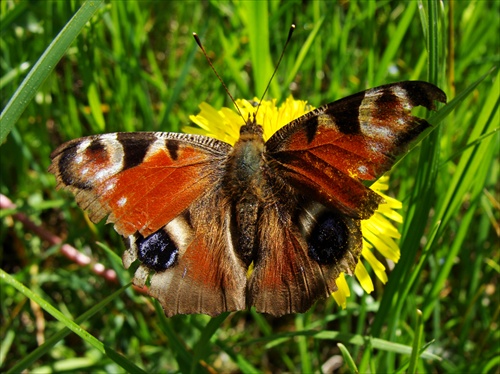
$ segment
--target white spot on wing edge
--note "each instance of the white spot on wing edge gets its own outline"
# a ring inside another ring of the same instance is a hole
[[[364,165],[360,165],[358,168],[358,172],[361,174],[366,174],[368,172],[368,168]]]
[[[109,166],[98,171],[95,175],[95,180],[101,180],[106,179],[118,173],[123,169],[124,159],[124,152],[122,144],[117,140],[117,133],[111,133],[109,134],[104,134],[98,137],[98,138],[105,146],[106,151],[110,158],[108,162]]]
[[[411,102],[408,98],[408,94],[407,90],[402,87],[398,85],[395,85],[390,88],[392,93],[396,96],[401,99],[401,101],[402,105],[405,110],[411,111],[412,107]]]
[[[130,235],[127,239],[128,239],[128,243],[126,243],[128,248],[123,254],[122,259],[123,264],[126,269],[128,269],[132,264],[134,262],[137,260],[138,256],[136,242],[135,244],[136,239],[134,235]]]
[[[381,138],[382,139],[391,139],[394,135],[394,133],[391,128],[387,127],[377,126],[370,126],[366,125],[365,127],[364,125],[362,130],[364,135],[375,139]]]
[[[92,141],[91,139],[84,139],[78,144],[76,152],[77,155],[75,156],[74,161],[77,165],[78,164],[82,163],[84,159],[82,155],[86,150],[88,148]]]
[[[105,187],[104,191],[106,192],[111,190],[114,189],[115,185],[115,182],[111,182],[109,183],[108,183]]]
[[[408,96],[407,95],[407,90],[402,87],[399,85],[393,85],[390,89],[393,94],[402,99],[407,100]]]
[[[155,141],[150,145],[146,154],[144,158],[144,161],[148,159],[158,152],[158,150],[162,149],[166,149],[166,144],[165,146],[166,138],[161,136],[162,133],[155,133]]]
[[[92,138],[87,138],[85,139],[84,139],[78,144],[77,149],[77,153],[81,153],[85,152],[85,150],[89,147],[93,140]]]

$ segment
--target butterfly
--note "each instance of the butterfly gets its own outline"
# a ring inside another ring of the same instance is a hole
[[[336,280],[341,272],[353,274],[362,249],[361,221],[371,217],[383,198],[365,186],[362,181],[374,180],[390,169],[396,160],[429,124],[425,120],[411,115],[412,107],[421,106],[435,110],[434,101],[446,102],[446,94],[433,84],[419,81],[406,81],[373,88],[322,106],[303,115],[280,129],[265,142],[262,128],[252,116],[241,126],[239,138],[234,146],[207,136],[166,132],[139,132],[103,134],[72,140],[59,146],[52,154],[49,170],[57,178],[57,187],[71,191],[80,207],[87,212],[94,223],[105,218],[125,240],[124,265],[126,269],[138,262],[133,282],[139,286],[149,285],[149,295],[158,299],[167,315],[199,313],[212,315],[254,307],[256,311],[276,316],[307,311],[316,300],[327,297],[337,289]]]

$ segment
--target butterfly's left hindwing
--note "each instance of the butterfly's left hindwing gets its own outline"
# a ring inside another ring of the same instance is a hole
[[[157,272],[150,277],[149,294],[159,300],[167,316],[179,314],[201,313],[214,316],[226,311],[243,310],[245,305],[246,268],[234,250],[229,229],[229,211],[228,202],[219,195],[209,193],[191,205],[188,210],[173,220],[156,234],[144,239],[138,233],[129,237],[129,248],[124,255],[124,263],[127,268],[137,259],[142,263],[136,272],[134,282],[139,285],[145,285],[152,266]]]

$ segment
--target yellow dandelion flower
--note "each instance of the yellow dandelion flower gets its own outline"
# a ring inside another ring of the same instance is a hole
[[[240,126],[244,124],[242,119],[236,111],[224,107],[218,111],[206,103],[199,104],[200,112],[197,116],[191,115],[190,120],[199,127],[189,126],[183,127],[183,131],[189,133],[206,135],[223,141],[233,145],[238,139]],[[260,108],[257,113],[257,123],[263,127],[264,131],[264,140],[267,141],[275,132],[288,123],[314,108],[310,107],[306,101],[294,100],[291,96],[279,107],[276,106],[276,100],[265,100],[261,102]],[[236,102],[245,120],[251,114],[256,112],[259,99],[255,98],[252,101],[237,99]]]
[[[374,289],[373,281],[363,261],[367,263],[380,281],[385,284],[388,280],[385,266],[378,260],[373,250],[376,250],[387,259],[395,263],[400,259],[400,250],[396,242],[401,235],[391,221],[402,223],[402,216],[395,211],[403,206],[401,202],[386,195],[382,192],[388,189],[388,177],[384,176],[372,185],[371,189],[384,197],[386,203],[380,205],[378,209],[370,219],[361,221],[363,237],[362,261],[358,261],[354,274],[365,293],[371,293]],[[239,136],[239,128],[245,123],[237,112],[229,108],[216,109],[204,102],[199,105],[200,111],[199,115],[191,115],[190,119],[197,126],[187,126],[183,128],[183,132],[206,135],[234,145]],[[257,113],[257,123],[263,127],[264,133],[264,140],[267,141],[275,132],[288,123],[313,109],[306,101],[295,100],[290,96],[282,105],[278,107],[275,100],[263,100]],[[343,272],[336,281],[338,288],[332,295],[339,306],[345,309],[347,304],[347,299],[350,295],[350,290]],[[251,114],[256,112],[259,99],[255,98],[251,101],[237,98],[236,103],[245,119]]]

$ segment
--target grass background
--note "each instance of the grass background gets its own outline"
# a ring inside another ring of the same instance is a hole
[[[2,371],[67,372],[293,372],[472,372],[499,373],[499,202],[498,179],[499,133],[499,91],[498,71],[500,34],[498,1],[402,2],[393,1],[285,2],[169,2],[159,1],[88,3],[73,1],[55,2],[1,1],[1,35],[0,78],[2,113],[0,128],[0,192],[17,205],[1,211],[1,293],[0,362]],[[231,103],[192,38],[193,30],[199,34],[215,66],[235,97],[248,98],[261,95],[282,49],[291,22],[298,26],[268,95],[281,100],[291,94],[316,106],[373,86],[408,79],[423,79],[439,85],[453,102],[432,118],[441,125],[393,169],[390,193],[404,202],[401,248],[402,256],[385,286],[378,284],[371,295],[359,293],[355,284],[346,310],[340,310],[330,298],[304,314],[274,318],[247,310],[214,318],[201,315],[165,317],[156,302],[127,286],[132,275],[123,269],[119,258],[124,247],[111,226],[91,224],[68,194],[54,191],[55,179],[47,173],[50,152],[63,142],[81,136],[105,132],[146,130],[179,131],[203,100],[218,108]],[[62,255],[60,249],[20,223],[19,212],[117,273],[123,288]]]

